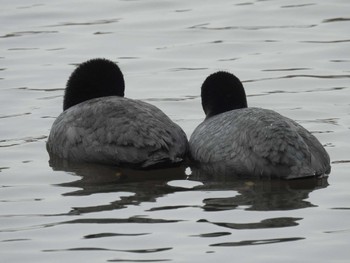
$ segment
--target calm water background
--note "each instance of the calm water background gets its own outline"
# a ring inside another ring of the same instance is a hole
[[[0,252],[1,262],[215,262],[322,262],[350,262],[350,223],[350,115],[350,4],[349,0],[319,1],[294,0],[238,1],[154,1],[51,1],[1,1],[0,22]],[[332,157],[332,172],[328,180],[291,182],[231,181],[216,175],[192,174],[185,168],[138,173],[106,167],[67,167],[48,163],[45,143],[52,123],[62,110],[62,97],[67,78],[76,65],[92,57],[105,57],[118,62],[125,75],[127,96],[149,102],[159,107],[184,129],[188,136],[203,119],[200,101],[200,85],[209,74],[219,69],[233,72],[244,81],[249,105],[273,109],[299,122],[317,136]]]

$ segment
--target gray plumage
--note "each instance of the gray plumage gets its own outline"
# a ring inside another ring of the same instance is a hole
[[[271,110],[256,108],[244,108],[230,111],[214,116],[206,120],[197,127],[192,134],[189,142],[190,146],[190,153],[193,159],[201,163],[216,165],[223,165],[231,172],[239,176],[278,177],[289,179],[294,178],[328,174],[330,170],[329,161],[329,156],[317,139],[304,128],[292,120],[285,117]]]
[[[202,105],[207,117],[194,131],[190,138],[190,156],[197,164],[194,169],[200,168],[209,171],[234,176],[277,178],[291,179],[307,177],[328,175],[331,169],[329,155],[316,137],[296,122],[271,110],[256,108],[248,108],[245,95],[244,89],[238,78],[228,72],[218,72],[209,76],[202,85]]]
[[[63,103],[63,111],[53,123],[47,144],[47,149],[50,155],[50,163],[56,163],[55,161],[60,159],[70,162],[81,162],[98,163],[136,168],[149,168],[173,166],[184,160],[186,156],[188,145],[187,137],[180,127],[169,119],[160,109],[145,102],[124,98],[125,83],[123,75],[117,64],[107,59],[95,58],[80,64],[72,73],[67,82]]]
[[[53,125],[47,143],[47,151],[53,156],[76,162],[91,162],[145,168],[160,165],[165,163],[168,165],[177,163],[183,160],[187,149],[187,139],[185,134],[179,126],[173,122],[160,110],[154,106],[142,101],[114,96],[93,99],[83,102],[72,107],[63,112],[58,116]]]

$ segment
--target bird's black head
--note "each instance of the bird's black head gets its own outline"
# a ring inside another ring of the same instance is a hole
[[[201,92],[202,102],[202,106],[207,118],[230,110],[242,108],[246,108],[247,106],[246,94],[245,93],[244,88],[241,82],[237,77],[230,73],[222,71],[219,71],[208,76],[202,85]]]
[[[73,72],[69,78],[66,87],[63,105],[63,111],[75,105],[84,101],[99,97],[110,96],[124,96],[124,78],[122,73],[117,64],[109,60],[100,58],[96,58],[87,61],[79,65]]]

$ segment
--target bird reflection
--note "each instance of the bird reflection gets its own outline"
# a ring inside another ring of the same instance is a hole
[[[58,171],[63,171],[68,172],[75,176],[78,176],[78,180],[59,184],[59,186],[65,187],[69,189],[72,188],[75,190],[62,194],[65,196],[81,196],[90,195],[98,193],[125,192],[132,193],[129,195],[120,197],[114,202],[94,207],[84,207],[76,208],[70,213],[85,213],[111,210],[124,208],[129,205],[136,205],[145,202],[154,202],[160,196],[179,190],[166,184],[172,180],[186,179],[185,171],[187,167],[181,166],[164,169],[146,170],[137,170],[97,164],[85,163],[74,163],[59,159],[51,159],[49,163],[53,170]]]
[[[82,189],[80,190],[66,194],[73,195],[86,195],[96,193],[126,190],[124,186],[134,184],[132,183],[137,183],[135,186],[142,184],[161,184],[173,179],[185,179],[186,177],[185,171],[187,167],[179,166],[170,168],[146,170],[137,170],[129,168],[89,163],[79,163],[71,162],[61,159],[50,159],[49,163],[53,170],[58,171],[64,171],[72,173],[80,177],[80,179],[72,182],[61,184],[63,186],[78,187]],[[124,189],[120,189],[121,186]]]
[[[310,202],[309,194],[313,191],[324,188],[328,186],[327,178],[310,178],[295,180],[275,180],[243,178],[236,178],[223,173],[210,171],[211,173],[192,167],[191,175],[186,175],[186,167],[182,166],[171,168],[144,171],[101,165],[68,163],[64,161],[55,162],[51,161],[50,165],[55,170],[66,171],[78,176],[78,180],[60,184],[60,186],[75,189],[64,194],[66,196],[90,195],[97,193],[124,192],[132,193],[104,205],[72,208],[71,214],[79,214],[112,210],[119,209],[145,202],[156,202],[160,198],[168,194],[183,191],[218,191],[218,197],[204,198],[200,207],[205,212],[211,212],[227,210],[279,211],[299,209],[316,206]],[[259,229],[297,226],[302,218],[296,217],[276,217],[272,214],[265,214],[272,217],[238,224],[233,218],[228,218],[218,222],[211,222],[204,217],[197,220],[198,223],[208,223],[228,229]],[[203,183],[189,189],[169,185],[172,180],[186,180],[198,181]],[[169,208],[161,207],[158,209],[184,209],[183,205],[172,204]],[[228,191],[232,191],[232,197],[220,197],[220,191]]]
[[[207,189],[234,190],[239,193],[235,196],[224,198],[211,198],[203,200],[203,209],[206,211],[217,211],[239,209],[243,210],[262,211],[293,210],[317,206],[310,202],[309,195],[314,190],[325,188],[328,186],[327,177],[319,178],[313,177],[295,180],[287,180],[275,179],[275,180],[251,178],[238,178],[226,173],[214,172],[194,167],[192,167],[192,173],[189,179],[202,181]],[[273,213],[265,214],[272,217],[256,221],[244,223],[232,222],[232,218],[218,222],[210,222],[204,218],[197,222],[208,223],[225,228],[238,230],[245,229],[261,229],[297,226],[302,218],[298,217],[273,217]]]
[[[328,186],[327,177],[318,178],[313,177],[295,180],[271,179],[245,178],[239,178],[227,173],[224,173],[220,170],[210,170],[197,167],[191,167],[192,173],[189,179],[201,181],[209,188],[231,189],[236,190],[239,194],[229,198],[216,198],[204,200],[205,205],[204,209],[208,211],[234,209],[238,207],[243,207],[247,210],[265,211],[278,210],[289,210],[316,206],[308,201],[308,197],[313,190],[324,188]]]

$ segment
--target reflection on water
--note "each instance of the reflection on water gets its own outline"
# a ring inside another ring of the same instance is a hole
[[[298,209],[316,206],[309,201],[309,195],[312,191],[328,187],[327,177],[321,178],[310,178],[295,180],[277,180],[242,179],[216,173],[206,173],[195,170],[190,175],[186,175],[186,167],[182,166],[173,168],[144,171],[92,164],[78,164],[62,161],[51,165],[54,170],[62,170],[77,175],[79,179],[59,185],[68,188],[72,187],[75,191],[69,191],[63,194],[67,196],[88,195],[99,193],[118,192],[130,192],[131,194],[108,204],[94,207],[85,207],[75,208],[71,213],[78,214],[119,209],[132,205],[136,205],[146,202],[154,202],[161,197],[181,191],[232,191],[233,195],[228,197],[215,197],[203,199],[200,207],[203,211],[210,212],[240,209],[255,211],[273,211]],[[265,219],[258,222],[241,224],[220,222],[210,222],[216,225],[233,229],[252,229],[295,226],[301,218],[290,218],[282,217]],[[189,189],[178,186],[170,182],[186,179],[192,181],[198,181],[202,183]],[[170,206],[158,206],[148,211],[155,211],[177,209],[181,209],[194,206],[191,205],[174,205]],[[208,222],[205,218],[197,222]],[[102,219],[101,223],[106,222]],[[148,223],[156,223],[152,221]]]
[[[178,180],[186,178],[185,167],[181,166],[168,169],[144,170],[136,170],[125,168],[95,164],[79,163],[73,163],[58,159],[50,160],[50,165],[57,171],[66,171],[78,176],[78,180],[60,184],[60,186],[67,187],[72,187],[76,189],[63,194],[67,196],[89,195],[99,193],[122,192],[130,192],[134,194],[124,197],[119,200],[105,205],[101,205],[94,207],[82,207],[73,209],[72,214],[81,213],[86,213],[111,210],[124,208],[130,205],[136,205],[145,202],[154,202],[159,197],[176,191],[176,188],[168,186],[167,183],[170,180]]]
[[[205,189],[228,189],[237,191],[238,194],[232,197],[220,198],[211,198],[203,200],[203,209],[207,211],[220,211],[245,208],[245,210],[258,211],[267,211],[290,210],[316,206],[308,201],[310,193],[315,190],[328,187],[327,177],[319,178],[308,178],[297,180],[241,179],[232,177],[218,173],[211,173],[209,174],[199,170],[194,170],[194,172],[189,179],[202,181],[205,185]],[[258,222],[238,224],[240,223],[210,222],[216,225],[233,229],[255,229],[276,228],[292,226],[298,225],[297,221],[303,218],[295,218],[281,217],[279,218],[270,218],[262,220]],[[205,219],[200,222],[207,222]]]
[[[246,240],[238,242],[232,242],[216,243],[211,245],[211,246],[222,247],[227,247],[244,246],[259,245],[263,245],[277,243],[285,242],[296,241],[305,239],[306,238],[296,237],[292,237],[294,238],[289,238],[271,239],[253,240]]]
[[[1,87],[0,138],[0,249],[2,262],[77,262],[214,262],[219,261],[262,262],[347,262],[349,258],[349,196],[349,77],[349,1],[342,0],[326,1],[230,1],[90,1],[44,1],[20,1],[3,1],[2,8],[0,36],[2,47],[0,74]],[[204,117],[200,102],[200,86],[205,77],[218,70],[227,70],[242,77],[251,106],[273,109],[299,122],[315,134],[325,146],[332,159],[332,173],[329,178],[290,181],[226,178],[219,173],[212,176],[193,170],[191,174],[183,167],[142,172],[112,167],[88,165],[72,165],[52,162],[48,167],[45,141],[53,121],[61,112],[62,98],[67,78],[77,63],[93,57],[105,57],[118,62],[125,72],[128,96],[150,102],[160,108],[190,135]]]
[[[187,175],[188,171],[182,166],[169,169],[142,171],[100,165],[86,164],[74,164],[63,162],[50,163],[54,170],[62,170],[72,174],[72,181],[58,184],[66,190],[62,195],[66,197],[87,196],[98,194],[116,193],[118,198],[99,205],[74,206],[66,215],[74,218],[66,217],[55,226],[87,226],[100,225],[96,230],[84,232],[81,237],[86,240],[103,240],[136,239],[145,242],[157,238],[157,232],[150,230],[155,227],[160,231],[171,231],[167,234],[173,235],[173,230],[168,230],[168,225],[173,227],[191,223],[192,228],[197,231],[188,233],[189,237],[195,238],[208,242],[207,247],[235,247],[274,244],[303,240],[307,237],[302,234],[276,236],[272,238],[264,238],[259,235],[250,235],[242,237],[236,237],[236,231],[274,229],[278,231],[285,228],[296,227],[303,221],[303,217],[297,216],[273,214],[273,211],[290,211],[298,209],[318,206],[311,203],[309,196],[312,191],[328,187],[327,177],[319,179],[313,178],[298,180],[263,180],[241,179],[223,176],[218,173],[209,175],[197,172]],[[44,249],[45,252],[92,251],[109,251],[133,254],[154,254],[164,251],[171,251],[176,249],[176,245],[168,240],[164,245],[154,241],[148,246],[144,244],[140,248],[114,247],[106,246],[76,247]],[[257,211],[270,212],[263,217],[244,217],[244,221],[235,217],[243,211],[250,213]],[[137,207],[139,212],[120,214],[116,211],[130,211]],[[198,211],[189,217],[185,211]],[[111,216],[98,216],[108,212]],[[227,216],[212,217],[222,213]],[[161,201],[171,198],[176,198],[172,201]],[[128,193],[123,196],[117,193]],[[157,261],[154,257],[151,262]]]
[[[310,192],[315,190],[324,188],[328,186],[327,178],[306,178],[308,179],[292,180],[288,181],[282,180],[257,180],[237,179],[230,181],[226,180],[217,182],[207,182],[206,186],[210,188],[223,189],[231,189],[237,191],[239,194],[233,197],[227,198],[217,198],[204,200],[205,205],[202,207],[208,211],[214,211],[232,209],[239,207],[245,207],[246,210],[264,211],[283,210],[291,210],[315,206],[308,201]]]

